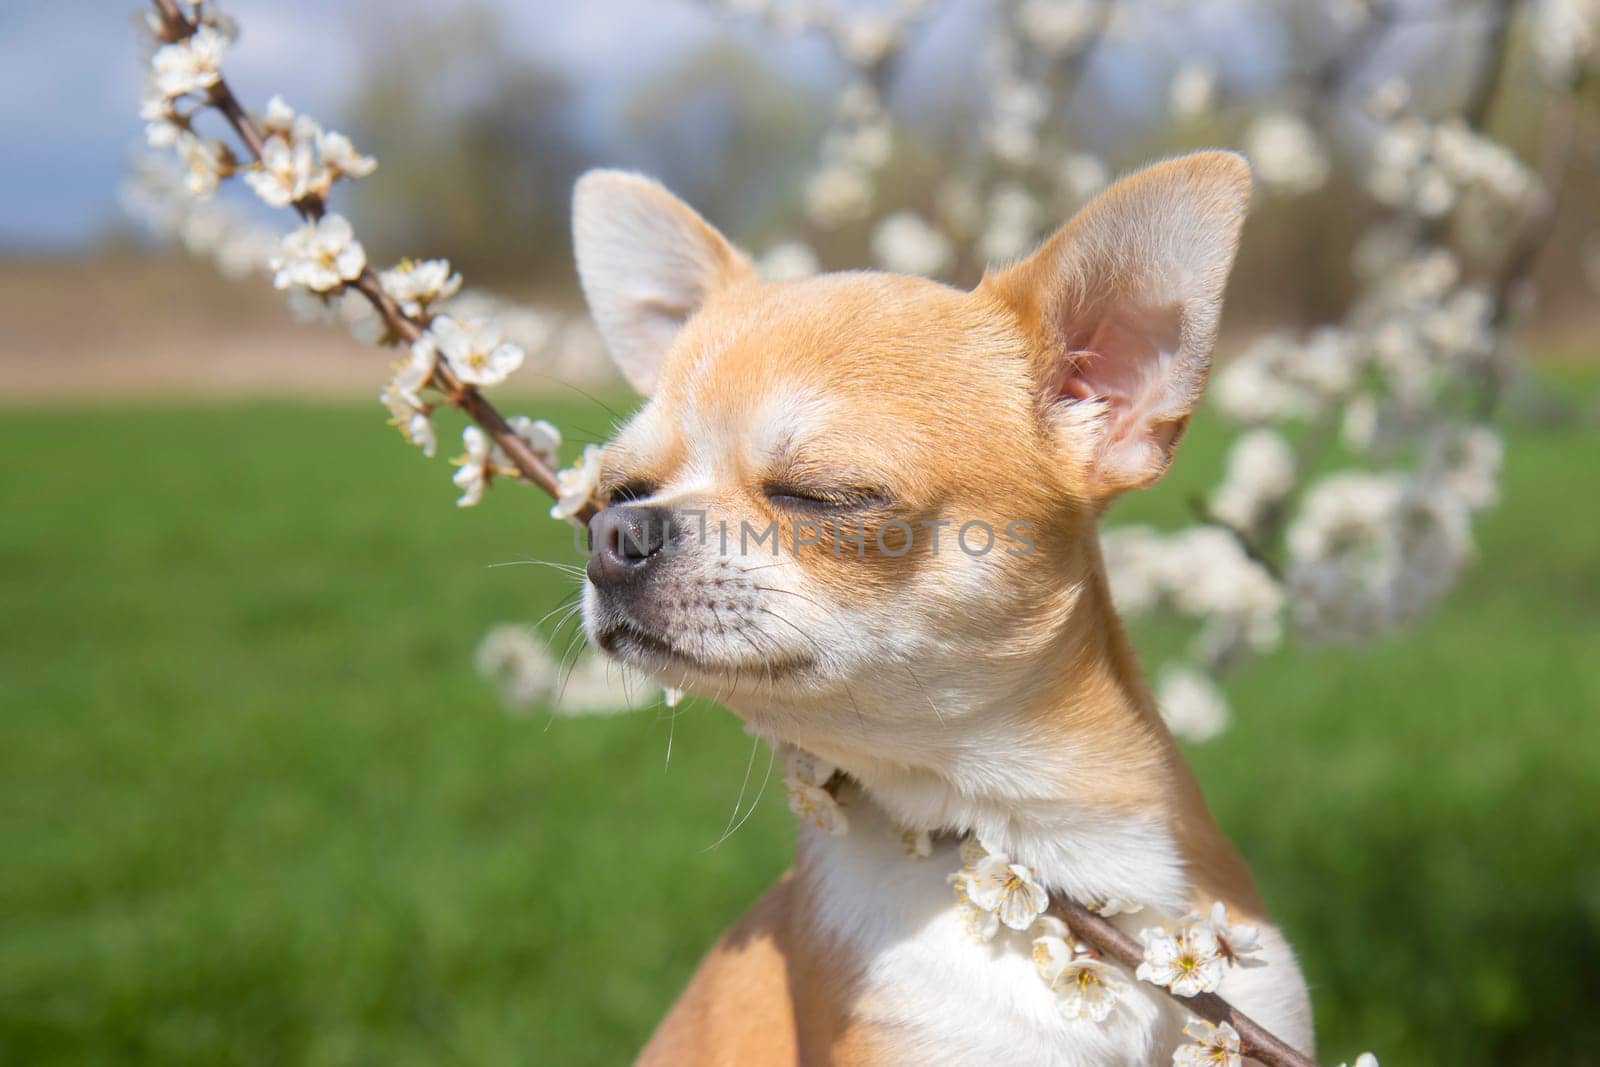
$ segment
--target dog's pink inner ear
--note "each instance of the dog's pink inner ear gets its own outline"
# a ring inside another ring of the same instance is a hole
[[[1191,375],[1175,374],[1174,358],[1181,346],[1181,314],[1177,308],[1158,309],[1116,309],[1089,323],[1066,328],[1060,348],[1067,350],[1054,361],[1054,372],[1044,386],[1055,403],[1073,404],[1091,400],[1100,408],[1094,421],[1095,477],[1109,488],[1125,488],[1148,483],[1165,469],[1199,390]]]
[[[1069,327],[1060,347],[1066,349],[1051,385],[1062,399],[1077,400],[1099,397],[1113,406],[1131,408],[1159,384],[1164,370],[1178,344],[1178,315],[1174,309],[1164,315],[1141,312],[1136,315],[1108,316],[1074,330]]]

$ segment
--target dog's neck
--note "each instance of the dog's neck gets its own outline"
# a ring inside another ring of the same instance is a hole
[[[891,823],[914,830],[974,835],[989,847],[1037,870],[1050,886],[1083,900],[1124,899],[1179,913],[1200,898],[1224,899],[1248,913],[1260,907],[1248,870],[1213,822],[1186,764],[1157,712],[1112,607],[1104,578],[1096,567],[1070,589],[1073,602],[1050,632],[1022,642],[1030,651],[1008,663],[1003,678],[979,670],[948,678],[925,677],[916,689],[898,695],[925,705],[937,701],[944,707],[934,727],[917,728],[914,717],[897,729],[853,737],[849,724],[863,721],[849,708],[817,730],[803,713],[750,716],[754,731],[797,746],[838,765],[860,788],[860,802],[873,804]]]

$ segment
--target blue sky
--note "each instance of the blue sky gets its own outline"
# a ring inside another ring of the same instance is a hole
[[[81,248],[118,220],[117,185],[131,155],[141,144],[137,109],[143,71],[131,20],[137,0],[11,0],[0,6],[0,92],[10,104],[0,111],[0,142],[8,147],[0,179],[0,249]],[[341,103],[360,81],[359,18],[397,6],[380,0],[233,0],[224,7],[241,21],[242,35],[225,68],[246,104],[260,106],[271,93],[281,90],[294,106],[338,127]],[[621,73],[599,79],[597,98],[654,68],[658,62],[717,31],[712,17],[698,4],[654,0],[501,2],[500,6],[517,46],[584,70]]]
[[[0,112],[0,142],[8,147],[0,175],[0,249],[68,250],[85,246],[118,222],[117,187],[131,155],[142,146],[136,107],[143,74],[132,19],[138,0],[10,0],[0,7],[0,91],[11,104]],[[502,17],[513,48],[565,68],[581,88],[578,122],[602,130],[632,89],[686,50],[728,31],[759,44],[761,58],[798,83],[824,84],[840,74],[823,45],[809,38],[787,39],[746,22],[734,31],[704,0],[489,0]],[[274,91],[331,126],[347,125],[340,106],[362,80],[362,32],[373,18],[400,17],[413,2],[432,16],[451,10],[449,2],[418,0],[230,0],[224,8],[238,17],[243,33],[225,68],[246,105],[261,106]],[[1267,20],[1247,17],[1248,3],[1208,0],[1207,7],[1193,9],[1172,39],[1147,41],[1140,50],[1115,46],[1093,64],[1098,97],[1115,103],[1118,111],[1085,116],[1090,124],[1120,128],[1129,113],[1160,107],[1167,64],[1174,49],[1192,54],[1198,45],[1225,60],[1231,79],[1256,84],[1274,77],[1272,57],[1283,55]],[[940,107],[941,96],[960,90],[976,58],[976,25],[987,5],[960,0],[924,31],[899,94],[906,110]]]

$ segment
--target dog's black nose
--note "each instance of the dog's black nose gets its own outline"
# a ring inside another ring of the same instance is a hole
[[[671,511],[665,507],[619,505],[601,509],[591,517],[588,528],[590,556],[586,571],[589,577],[599,588],[618,587],[637,579],[666,549],[670,535]]]

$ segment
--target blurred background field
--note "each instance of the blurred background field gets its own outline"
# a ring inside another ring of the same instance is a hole
[[[121,10],[73,0],[0,11],[0,129],[14,152],[0,171],[0,1054],[0,1064],[620,1063],[640,1045],[709,943],[787,865],[793,830],[777,784],[730,714],[703,703],[585,719],[507,710],[472,661],[491,624],[540,620],[559,654],[576,634],[551,622],[576,591],[571,578],[529,560],[572,561],[570,535],[535,493],[505,485],[477,509],[456,510],[446,467],[403,445],[375,401],[389,359],[335,327],[295,325],[262,277],[238,282],[131,224],[117,192],[139,138],[140,57]],[[1596,143],[1591,124],[1537,270],[1539,300],[1507,299],[1526,372],[1507,375],[1491,419],[1507,440],[1502,500],[1475,522],[1477,560],[1437,612],[1415,627],[1357,646],[1289,644],[1228,677],[1233,727],[1187,749],[1217,815],[1252,864],[1312,983],[1324,1059],[1336,1063],[1370,1047],[1395,1064],[1600,1064],[1600,425]],[[227,72],[252,106],[279,90],[382,159],[379,172],[334,202],[355,220],[375,266],[405,255],[448,255],[473,286],[564,313],[579,311],[565,229],[570,180],[592,164],[655,172],[753,251],[800,236],[830,269],[879,260],[868,226],[813,226],[800,207],[848,70],[815,34],[783,34],[690,0],[447,4],[236,0],[243,31]],[[1238,144],[1240,123],[1317,61],[1344,6],[1228,0],[1195,6],[1124,2],[1180,21],[1164,35],[1107,37],[1082,66],[1082,92],[1052,118],[1112,172],[1198,144]],[[1264,329],[1336,322],[1360,286],[1349,266],[1359,235],[1386,219],[1358,194],[1373,129],[1350,116],[1386,71],[1411,71],[1424,109],[1472,87],[1471,55],[1511,4],[1399,0],[1417,20],[1362,51],[1325,127],[1330,173],[1320,194],[1258,196],[1230,296],[1220,360],[1235,359]],[[886,88],[899,142],[877,180],[877,212],[941,212],[941,177],[988,129],[974,42],[990,5],[945,4]],[[496,399],[562,426],[569,460],[635,404],[599,364],[572,375],[531,360]],[[1119,504],[1112,518],[1182,528],[1223,469],[1232,428],[1206,413],[1159,490]],[[1529,59],[1503,70],[1486,126],[1531,159],[1543,115]],[[1218,105],[1172,128],[1166,86],[1198,59],[1212,66]],[[1183,654],[1190,630],[1154,619],[1134,631],[1147,663]],[[761,793],[750,817],[720,845],[739,801]],[[969,283],[981,265],[965,253],[948,276]],[[445,455],[459,426],[439,426]]]
[[[786,866],[793,830],[778,787],[770,783],[749,821],[716,849],[738,797],[751,745],[727,712],[695,703],[596,719],[510,716],[472,668],[472,650],[491,621],[537,619],[573,595],[570,578],[517,560],[574,558],[566,535],[529,491],[502,490],[476,511],[455,511],[437,471],[376,430],[368,407],[270,403],[9,410],[0,424],[1,529],[0,736],[0,1063],[621,1063],[640,1044],[712,939]],[[1235,681],[1236,725],[1189,752],[1217,815],[1251,861],[1310,978],[1323,1048],[1334,1057],[1374,1045],[1394,1064],[1594,1063],[1600,1042],[1600,819],[1600,601],[1599,502],[1574,479],[1600,462],[1600,434],[1574,414],[1600,401],[1600,375],[1588,369],[1547,376],[1569,417],[1512,429],[1504,503],[1482,523],[1482,564],[1429,626],[1375,647],[1285,651],[1253,664]],[[1169,484],[1139,506],[1152,520],[1182,521],[1182,496],[1215,473],[1220,439],[1202,425]],[[585,401],[541,399],[539,408],[574,429],[604,430],[610,415]],[[1139,634],[1152,656],[1168,635]]]

